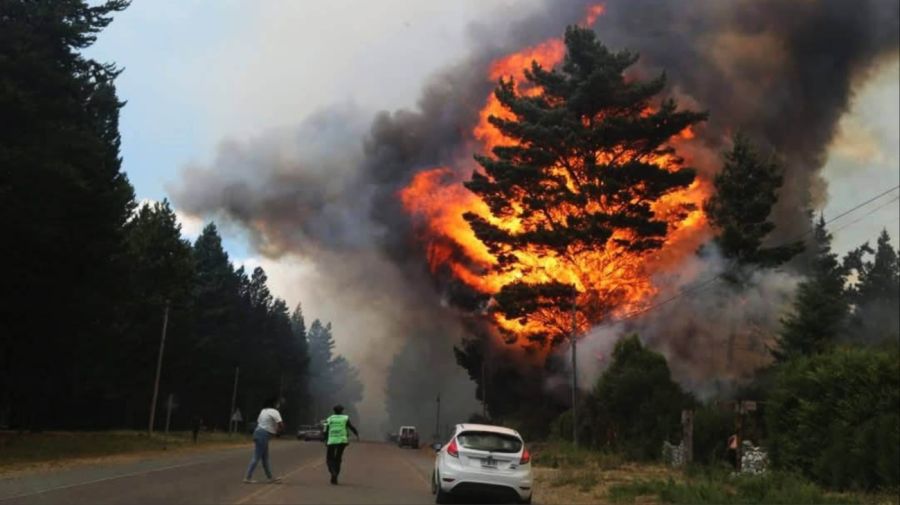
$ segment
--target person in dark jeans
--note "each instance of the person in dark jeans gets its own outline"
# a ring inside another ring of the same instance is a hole
[[[331,476],[330,484],[334,485],[338,484],[338,477],[340,472],[343,453],[349,442],[348,429],[353,432],[359,441],[359,435],[357,430],[350,421],[348,416],[343,414],[344,408],[340,404],[333,407],[334,414],[326,420],[325,435],[325,439],[327,447],[326,456],[327,467]]]

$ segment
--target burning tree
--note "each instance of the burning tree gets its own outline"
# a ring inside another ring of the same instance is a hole
[[[678,109],[673,100],[658,98],[666,83],[665,74],[643,81],[624,74],[639,58],[629,51],[613,52],[606,48],[589,28],[569,27],[565,35],[566,56],[559,69],[546,69],[535,61],[524,73],[525,83],[501,77],[494,94],[501,107],[487,119],[501,137],[491,150],[492,155],[475,155],[480,167],[464,185],[486,205],[488,212],[465,212],[464,218],[495,259],[488,272],[498,282],[490,311],[507,338],[544,346],[559,343],[572,328],[573,314],[580,329],[601,322],[618,309],[645,299],[653,287],[641,268],[646,255],[664,246],[669,231],[695,208],[672,197],[692,184],[696,173],[677,156],[670,142],[677,135],[690,135],[691,126],[705,119],[706,113]]]

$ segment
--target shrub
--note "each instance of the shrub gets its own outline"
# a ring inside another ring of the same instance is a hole
[[[705,405],[695,411],[693,436],[694,440],[694,462],[710,465],[719,462],[727,461],[727,444],[728,438],[734,431],[734,416],[733,411],[713,405]]]
[[[620,341],[615,346],[612,363],[598,381],[587,410],[592,418],[595,445],[612,449],[634,459],[648,460],[658,458],[664,439],[680,439],[680,411],[691,404],[691,400],[671,378],[670,370],[663,356],[644,347],[635,334]]]
[[[770,439],[769,447],[771,462],[778,467],[798,471],[822,484],[837,488],[871,489],[881,487],[896,488],[900,483],[900,415],[900,362],[896,351],[854,348],[840,348],[817,356],[798,358],[780,366],[767,408],[766,419]]]

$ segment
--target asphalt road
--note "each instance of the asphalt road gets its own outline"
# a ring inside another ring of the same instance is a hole
[[[282,484],[244,484],[242,478],[251,455],[251,444],[241,448],[117,463],[105,463],[0,479],[0,505],[25,504],[80,504],[209,503],[254,504],[315,503],[334,504],[385,503],[409,504],[434,503],[429,481],[433,460],[429,451],[404,449],[382,443],[352,442],[345,452],[340,486],[330,485],[324,459],[325,449],[322,443],[278,440],[270,447],[273,472],[283,477]],[[264,479],[262,468],[257,467],[255,479]]]

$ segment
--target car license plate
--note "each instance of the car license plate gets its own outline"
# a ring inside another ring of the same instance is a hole
[[[491,458],[486,458],[488,459],[482,459],[482,467],[487,468],[497,468],[497,462],[495,459]]]

